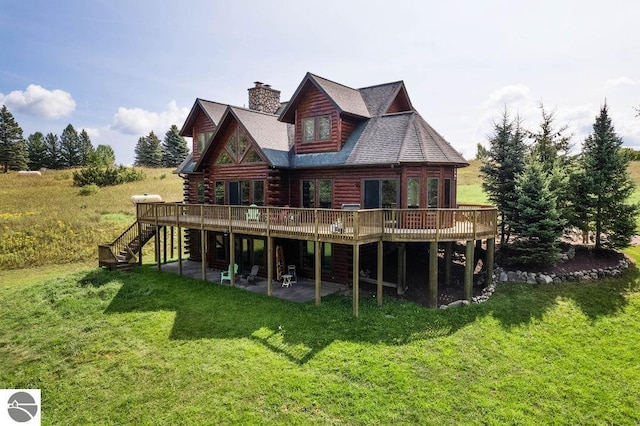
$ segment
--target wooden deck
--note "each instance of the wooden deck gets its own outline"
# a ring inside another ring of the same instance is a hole
[[[377,241],[412,242],[442,242],[496,238],[497,209],[485,206],[461,206],[457,209],[388,209],[350,210],[237,206],[230,206],[172,203],[138,203],[137,208],[137,218],[140,223],[159,226],[170,226],[212,231],[252,235],[359,245]]]

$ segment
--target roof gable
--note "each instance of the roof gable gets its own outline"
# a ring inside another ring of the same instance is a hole
[[[221,119],[226,109],[227,105],[198,98],[197,98],[187,118],[184,123],[180,132],[180,136],[193,137],[192,131],[199,114],[205,114],[209,120],[213,123],[214,126],[217,126]]]
[[[209,143],[195,166],[193,171],[201,171],[205,164],[209,162],[215,150],[229,126],[235,122],[249,137],[258,154],[273,166],[282,166],[281,162],[282,152],[287,153],[289,149],[288,124],[277,121],[277,116],[260,112],[232,106],[227,106],[225,111]]]
[[[354,89],[309,73],[307,73],[290,100],[281,113],[279,120],[291,123],[295,122],[295,111],[298,105],[304,96],[309,85],[312,84],[325,95],[338,110],[341,114],[345,114],[357,117],[366,118],[370,117],[369,111],[362,96],[358,90]]]

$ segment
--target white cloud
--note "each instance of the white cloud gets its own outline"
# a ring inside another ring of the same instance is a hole
[[[19,112],[38,117],[49,119],[53,119],[68,116],[75,110],[76,104],[70,93],[60,90],[48,90],[38,85],[30,84],[25,91],[16,90],[11,92],[6,96],[0,95],[0,99],[4,105],[15,112]]]
[[[633,86],[637,84],[634,80],[628,77],[623,76],[615,79],[611,79],[606,81],[605,84],[605,89],[610,89],[617,88],[623,86]]]
[[[488,99],[483,104],[483,108],[497,107],[504,108],[505,104],[509,109],[511,104],[529,100],[529,87],[522,85],[508,85],[491,93]]]
[[[86,131],[90,138],[99,138],[101,134],[99,128],[82,128]]]
[[[167,106],[166,110],[158,113],[137,108],[133,108],[119,107],[117,112],[113,118],[113,123],[110,127],[111,130],[117,131],[126,134],[143,136],[147,134],[152,130],[161,137],[174,124],[180,126],[186,118],[189,112],[189,108],[178,108],[175,101],[171,101]]]

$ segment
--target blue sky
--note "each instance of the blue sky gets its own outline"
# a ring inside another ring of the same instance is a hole
[[[289,99],[307,71],[355,88],[404,79],[411,100],[421,115],[467,158],[473,158],[477,142],[485,143],[494,119],[498,119],[505,107],[521,116],[532,130],[540,122],[539,103],[556,112],[559,125],[567,124],[573,133],[572,142],[579,148],[606,98],[616,130],[627,146],[640,148],[640,118],[633,107],[640,107],[640,36],[637,30],[640,2],[634,1],[429,1],[250,1],[158,1],[138,0],[70,1],[0,0],[0,103],[7,105],[27,136],[37,131],[60,134],[67,124],[89,131],[94,145],[109,144],[114,148],[118,163],[132,164],[137,139],[153,130],[162,138],[172,123],[180,127],[197,97],[242,106],[247,104],[247,90],[257,79],[282,91],[282,100]]]

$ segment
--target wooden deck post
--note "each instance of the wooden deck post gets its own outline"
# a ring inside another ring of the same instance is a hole
[[[164,226],[163,229],[163,263],[166,264],[167,262],[167,226]]]
[[[486,281],[487,285],[493,284],[493,279],[495,256],[495,238],[488,238],[487,241],[487,246],[486,259],[487,263],[486,270]]]
[[[470,240],[466,242],[465,263],[465,272],[464,287],[465,299],[470,302],[472,298],[473,288],[473,273],[475,268],[474,257],[474,240]]]
[[[444,247],[445,253],[444,251],[445,274],[445,286],[451,286],[452,268],[452,242],[444,242]]]
[[[269,235],[267,238],[267,295],[272,297],[273,291],[273,267],[274,259],[273,252],[274,248],[273,243],[273,237]]]
[[[156,223],[155,244],[155,254],[157,265],[158,271],[161,271],[161,251],[160,253],[161,248],[160,235],[159,227]]]
[[[315,256],[314,262],[315,294],[315,303],[318,307],[321,303],[321,271],[322,267],[321,262],[321,242],[316,239],[315,244],[314,256]]]
[[[202,280],[206,282],[206,231],[203,229],[201,229],[201,233],[200,237],[201,241],[201,268]]]
[[[229,235],[230,257],[230,261],[229,265],[230,265],[229,269],[231,272],[235,272],[235,262],[236,264],[235,255],[235,234],[232,232],[230,232]],[[230,286],[233,287],[235,286],[235,273],[231,273],[230,276]]]
[[[406,287],[406,243],[399,243],[398,250],[398,267],[397,290],[398,294],[404,294]]]
[[[357,242],[353,244],[353,265],[352,270],[353,292],[353,315],[358,318],[359,310],[359,256],[360,248]]]
[[[433,308],[437,308],[438,304],[438,242],[433,241],[430,243],[429,256],[429,307]]]
[[[377,263],[377,303],[380,307],[383,302],[383,261],[384,263],[383,255],[384,245],[382,239],[378,240]]]
[[[182,253],[182,231],[180,226],[178,226],[177,229],[177,242],[178,248],[177,246],[178,256],[178,261],[179,275],[183,274]]]

